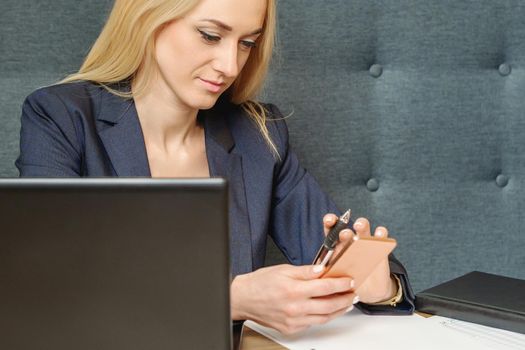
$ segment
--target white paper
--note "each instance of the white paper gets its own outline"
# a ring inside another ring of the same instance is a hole
[[[518,349],[522,350],[525,349],[525,334],[517,333],[467,322],[438,316],[429,317],[429,322],[434,322],[442,327],[445,327],[469,337],[475,338],[496,349]]]
[[[248,320],[245,325],[284,346],[292,350],[321,350],[328,349],[332,350],[363,349],[371,350],[376,349],[402,350],[413,349],[470,349],[485,350],[514,349],[500,343],[489,343],[480,338],[473,337],[446,326],[436,321],[432,321],[416,314],[409,316],[368,316],[355,309],[352,312],[321,326],[314,326],[303,332],[290,336],[286,336],[272,329],[260,325]]]

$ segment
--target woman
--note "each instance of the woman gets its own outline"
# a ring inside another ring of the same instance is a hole
[[[263,82],[272,53],[275,27],[275,0],[116,0],[107,23],[79,71],[56,85],[38,90],[29,96],[23,106],[20,155],[16,163],[22,176],[43,177],[114,176],[191,177],[225,176],[231,183],[230,210],[232,256],[231,311],[234,320],[251,319],[286,333],[293,333],[343,314],[359,301],[358,308],[371,313],[409,313],[413,311],[413,298],[403,266],[393,258],[384,262],[356,292],[350,278],[317,279],[322,272],[310,264],[327,231],[336,221],[337,209],[314,180],[298,163],[296,156],[289,150],[287,129],[280,113],[274,106],[261,104],[253,101]],[[292,264],[262,268],[267,233],[271,235]],[[361,217],[352,226],[358,235],[370,235],[370,224]],[[383,227],[378,227],[373,235],[386,236],[389,232]],[[352,231],[344,229],[339,238],[348,240]]]

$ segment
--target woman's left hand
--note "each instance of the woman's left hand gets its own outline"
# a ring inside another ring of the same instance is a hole
[[[391,276],[388,259],[386,257],[356,291],[360,301],[364,303],[373,303],[386,300],[394,296],[397,291],[397,284]],[[356,234],[361,237],[371,236],[370,225],[369,221],[365,218],[360,218],[355,221],[353,228]],[[330,229],[337,222],[337,216],[334,214],[328,214],[323,217],[324,231],[326,236]],[[341,230],[339,237],[341,246],[350,239],[352,239],[354,233],[349,229]],[[379,237],[388,237],[388,230],[384,227],[380,226],[374,231],[374,236]]]

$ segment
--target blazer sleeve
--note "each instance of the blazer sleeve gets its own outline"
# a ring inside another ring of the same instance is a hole
[[[334,213],[340,216],[340,211],[332,200],[324,193],[315,179],[300,165],[297,157],[290,147],[288,140],[288,130],[282,115],[276,107],[272,105],[267,106],[273,118],[269,123],[274,132],[271,133],[279,151],[280,160],[274,175],[274,192],[272,200],[272,208],[270,224],[270,234],[276,244],[291,263],[298,265],[311,264],[324,238],[322,220],[323,216],[328,213]],[[414,310],[414,297],[405,268],[392,254],[389,258],[391,272],[399,276],[403,290],[403,300],[394,307],[387,305],[370,305],[362,303],[358,303],[357,307],[367,314],[411,314]],[[350,221],[349,228],[354,224]]]
[[[63,102],[60,97],[45,89],[41,89],[28,96],[23,105],[22,109],[20,139],[20,154],[15,164],[19,171],[21,177],[80,177],[82,160],[79,142],[71,113]]]

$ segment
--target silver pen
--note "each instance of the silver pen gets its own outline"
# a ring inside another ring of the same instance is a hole
[[[351,210],[349,208],[343,215],[339,217],[336,223],[330,230],[326,237],[315,258],[313,264],[318,265],[326,266],[333,254],[336,246],[339,240],[339,233],[344,229],[348,228],[348,224],[350,219],[351,214]]]

